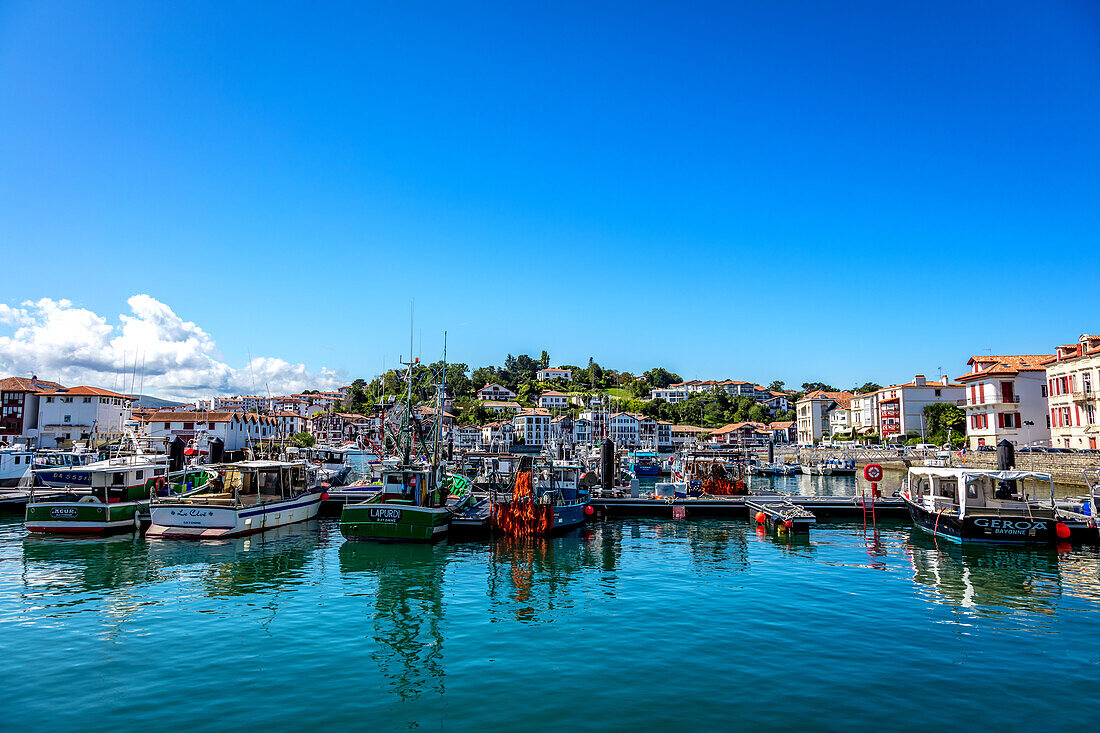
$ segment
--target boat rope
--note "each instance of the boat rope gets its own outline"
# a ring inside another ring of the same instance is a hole
[[[936,534],[938,530],[938,525],[940,518],[947,509],[941,509],[937,514],[936,520],[934,525],[933,534]]]

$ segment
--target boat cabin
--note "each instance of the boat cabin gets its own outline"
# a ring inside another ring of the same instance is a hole
[[[440,507],[446,505],[445,492],[441,491],[431,470],[424,468],[400,468],[384,470],[382,478],[382,488],[379,494],[379,501],[383,503],[406,504],[425,507]]]
[[[151,491],[160,480],[166,485],[168,481],[168,465],[160,463],[134,464],[129,462],[116,465],[110,465],[91,471],[91,494],[106,503],[115,503],[148,499]]]
[[[1003,516],[1053,516],[1054,506],[1053,478],[1050,474],[1021,471],[996,471],[960,468],[915,467],[909,471],[908,488],[910,500],[931,512],[944,512],[960,517],[977,514]],[[1038,495],[1041,490],[1045,497],[1049,486],[1049,504],[1039,502]]]
[[[249,506],[292,498],[307,491],[309,487],[306,466],[301,463],[273,461],[247,461],[213,467],[220,475],[209,480],[201,490],[173,500],[194,503],[219,504]]]

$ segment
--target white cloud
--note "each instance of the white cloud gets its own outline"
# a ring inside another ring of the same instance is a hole
[[[0,303],[0,331],[9,326],[11,335],[0,335],[0,373],[6,376],[35,374],[47,380],[60,376],[65,384],[87,384],[129,392],[135,359],[139,370],[133,391],[140,385],[146,394],[183,399],[255,392],[281,394],[310,389],[331,389],[343,383],[344,375],[326,368],[315,374],[303,364],[294,364],[275,357],[256,357],[239,369],[222,362],[213,338],[195,323],[181,319],[169,306],[143,293],[127,300],[132,315],[120,315],[117,325],[87,309],[75,307],[68,299],[23,301],[18,308]]]

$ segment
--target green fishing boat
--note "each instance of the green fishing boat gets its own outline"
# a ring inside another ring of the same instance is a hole
[[[462,477],[446,473],[442,462],[443,430],[442,420],[445,385],[442,380],[436,384],[436,403],[431,424],[426,427],[412,413],[413,368],[419,366],[418,360],[406,363],[408,389],[405,404],[395,406],[384,426],[383,445],[393,445],[400,460],[396,466],[389,466],[383,471],[381,488],[374,496],[362,502],[345,505],[342,510],[339,528],[345,538],[354,541],[434,542],[447,534],[454,511],[465,505],[470,496],[468,482]],[[443,368],[439,375],[446,375],[446,353],[444,345]]]
[[[152,494],[166,495],[185,492],[205,484],[214,474],[199,467],[171,473],[167,462],[157,456],[122,456],[102,462],[90,474],[91,487],[72,487],[60,496],[54,491],[36,496],[33,491],[26,508],[25,526],[30,532],[66,534],[104,534],[138,530],[147,514]]]

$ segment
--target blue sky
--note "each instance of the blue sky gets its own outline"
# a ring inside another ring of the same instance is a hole
[[[546,348],[556,363],[600,362],[638,372],[659,363],[688,377],[885,382],[943,369],[957,376],[972,353],[1041,353],[1100,327],[1095,284],[1100,196],[1100,11],[1094,3],[812,3],[432,4],[42,3],[0,3],[0,242],[5,304],[64,298],[117,324],[133,294],[147,294],[208,333],[224,361],[240,367],[255,353],[366,376],[407,351],[409,299],[414,295],[425,357],[437,357],[442,330],[450,331],[450,357],[476,365]]]

